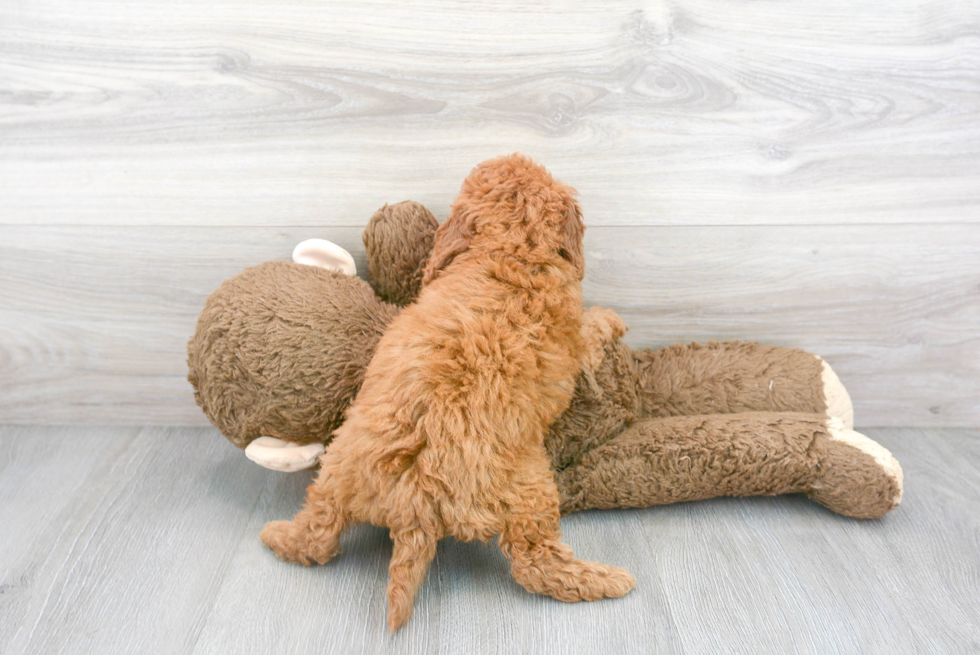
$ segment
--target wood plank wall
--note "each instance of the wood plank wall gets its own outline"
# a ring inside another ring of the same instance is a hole
[[[409,198],[425,202],[441,220],[468,169],[486,157],[519,150],[537,158],[579,190],[588,225],[586,301],[611,307],[627,318],[634,346],[659,346],[678,341],[738,338],[802,347],[827,357],[853,394],[858,425],[980,426],[980,4],[969,0],[900,0],[890,3],[719,0],[456,3],[375,1],[200,2],[11,0],[0,4],[0,423],[204,424],[185,379],[184,346],[205,298],[224,278],[265,259],[286,258],[295,242],[314,235],[335,240],[364,261],[359,231],[378,205]]]

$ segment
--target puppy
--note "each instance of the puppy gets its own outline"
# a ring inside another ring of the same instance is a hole
[[[518,154],[481,163],[467,178],[446,222],[438,229],[419,300],[396,317],[381,340],[360,391],[322,460],[321,472],[308,489],[305,505],[293,520],[268,523],[261,538],[281,559],[302,564],[325,563],[339,552],[339,536],[349,524],[364,521],[389,528],[394,544],[389,570],[388,627],[393,632],[409,620],[414,599],[442,537],[486,541],[497,534],[516,581],[529,590],[569,602],[622,596],[636,584],[624,569],[577,560],[559,538],[559,496],[543,443],[547,427],[569,404],[580,367],[582,308],[580,283],[584,274],[583,227],[573,189],[554,180],[544,168]]]

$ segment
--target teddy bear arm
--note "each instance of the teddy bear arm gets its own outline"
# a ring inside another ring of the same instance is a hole
[[[902,493],[902,468],[886,449],[867,437],[844,427],[840,421],[821,414],[749,412],[740,414],[666,417],[639,421],[556,476],[563,512],[595,508],[648,507],[725,496],[746,496],[803,493],[837,513],[857,518],[878,518],[899,504]]]
[[[822,358],[798,349],[744,342],[730,341],[721,343],[674,345],[658,350],[643,350],[634,352],[640,379],[641,417],[651,417],[734,413],[751,411],[806,412],[838,417],[849,428],[853,428],[853,407],[849,396],[834,371]]]
[[[594,351],[588,352],[569,406],[550,427],[545,439],[545,446],[555,470],[560,470],[573,464],[588,452],[620,434],[639,414],[638,380],[632,350],[619,339],[615,330],[609,330],[607,337],[597,339]],[[592,314],[592,318],[604,321],[608,316]],[[608,312],[614,319],[619,320],[614,313]]]

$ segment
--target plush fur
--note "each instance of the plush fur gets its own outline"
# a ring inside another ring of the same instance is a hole
[[[419,587],[442,537],[485,541],[498,534],[515,579],[528,590],[571,602],[623,595],[633,587],[634,579],[623,569],[577,560],[559,538],[559,497],[543,441],[549,425],[569,404],[580,367],[582,312],[580,282],[584,272],[583,227],[572,190],[524,157],[514,155],[480,164],[467,179],[446,223],[438,229],[419,300],[395,318],[382,338],[367,371],[363,385],[323,459],[321,472],[309,489],[304,509],[293,520],[270,523],[262,533],[263,541],[283,559],[305,564],[326,562],[338,552],[338,536],[350,523],[367,521],[390,528],[394,545],[389,571],[388,624],[392,632],[408,620]]]
[[[552,425],[546,444],[556,470],[561,470],[573,464],[588,452],[614,438],[639,419],[755,412],[800,412],[824,414],[827,406],[821,385],[821,359],[798,349],[739,342],[677,344],[661,349],[632,349],[618,339],[626,330],[618,316],[604,309],[606,320],[614,322],[615,332],[606,333],[598,345],[598,356],[592,354],[592,365],[585,365],[570,408]],[[726,431],[719,434],[722,439],[730,433]]]
[[[371,255],[368,259],[369,274],[375,289],[383,300],[400,305],[406,305],[414,301],[421,291],[423,271],[432,250],[438,222],[429,210],[417,203],[405,201],[391,205],[385,205],[372,216],[362,235],[365,248]]]
[[[833,399],[827,397],[826,377],[837,379],[821,359],[797,349],[738,342],[677,345],[657,350],[633,350],[620,340],[626,327],[612,312],[594,308],[584,315],[582,365],[571,404],[550,427],[544,442],[558,481],[563,513],[596,507],[644,506],[701,499],[709,496],[802,492],[839,514],[861,518],[878,518],[897,506],[902,496],[901,466],[883,449],[856,432],[831,431],[832,416],[843,420],[845,430],[853,426],[853,410],[842,385]],[[304,443],[326,443],[358,390],[366,366],[398,308],[379,301],[363,281],[288,262],[275,262],[250,269],[226,282],[208,301],[189,346],[190,379],[203,410],[228,439],[242,448],[262,434]],[[436,228],[434,218],[418,203],[406,202],[384,207],[369,222],[364,235],[370,271],[385,271],[392,261],[415,267],[410,274],[375,278],[377,291],[406,304],[415,300]],[[814,481],[814,488],[780,484],[759,461],[803,462],[789,455],[795,444],[803,444],[808,454],[801,477]],[[691,458],[687,449],[662,447],[690,426],[688,417],[703,417],[690,447],[716,455],[698,459],[700,468],[682,468]],[[704,483],[711,474],[732,481],[731,485]],[[659,479],[673,479],[670,494],[664,494]],[[629,449],[617,439],[630,429]],[[732,449],[736,434],[748,447]],[[819,435],[835,433],[850,438],[824,439]],[[671,478],[671,469],[688,473]],[[738,482],[748,476],[752,484]]]
[[[217,428],[241,449],[260,436],[271,436],[300,443],[325,442],[342,421],[343,414],[356,395],[376,345],[400,308],[379,300],[371,287],[363,280],[319,268],[279,260],[255,266],[224,282],[209,298],[199,318],[196,332],[188,344],[189,381],[195,386],[195,399]]]
[[[608,441],[586,452],[581,460],[558,473],[557,482],[562,494],[562,512],[591,508],[646,507],[725,496],[776,495],[802,493],[834,511],[855,518],[877,518],[896,507],[902,495],[902,474],[888,474],[874,455],[846,437],[870,440],[831,421],[824,414],[759,412],[748,413],[682,416],[638,421]],[[630,486],[617,483],[628,478]]]
[[[645,507],[718,497],[803,493],[835,512],[855,518],[879,518],[899,505],[904,482],[900,465],[887,450],[829,414],[821,383],[823,360],[801,350],[739,342],[678,345],[658,350],[633,350],[617,339],[621,331],[616,315],[604,310],[593,319],[610,323],[600,354],[592,353],[583,368],[571,406],[553,423],[545,440],[562,498],[562,513],[597,508]]]

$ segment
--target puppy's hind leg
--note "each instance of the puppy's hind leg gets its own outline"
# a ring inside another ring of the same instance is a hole
[[[392,530],[393,550],[389,568],[389,582],[387,590],[388,606],[388,627],[390,632],[394,632],[405,624],[412,614],[415,596],[423,581],[429,566],[435,555],[437,546],[437,538],[419,527],[401,531]]]
[[[261,534],[261,540],[283,560],[310,566],[312,562],[324,564],[339,552],[339,538],[349,521],[344,511],[336,505],[336,499],[330,488],[330,480],[324,486],[319,478],[308,487],[305,505],[292,521],[275,521],[267,524]]]
[[[512,574],[516,581],[529,591],[546,595],[565,602],[574,602],[624,596],[635,586],[635,578],[623,568],[575,559],[568,545],[560,543],[557,539],[533,540],[523,534],[501,535],[501,547],[510,560]]]
[[[510,561],[512,574],[515,580],[529,591],[544,594],[565,602],[573,602],[623,596],[635,586],[635,578],[623,568],[576,559],[568,546],[560,542],[558,500],[558,493],[551,473],[546,469],[535,484],[524,486],[521,507],[507,521],[500,537],[501,548]]]

